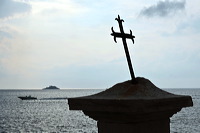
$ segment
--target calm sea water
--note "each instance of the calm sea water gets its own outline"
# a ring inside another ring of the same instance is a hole
[[[65,99],[59,99],[61,98],[82,96],[97,93],[103,90],[87,89],[81,89],[79,90],[0,90],[0,132],[16,133],[17,132],[56,132],[79,133],[97,133],[96,121],[93,120],[86,116],[80,111],[69,111],[68,101]],[[177,94],[188,95],[192,96],[194,104],[194,107],[185,108],[176,114],[171,118],[171,133],[200,133],[200,89],[167,89],[167,91]],[[40,100],[35,100],[23,101],[16,97],[21,96],[25,96],[29,95],[37,97]]]

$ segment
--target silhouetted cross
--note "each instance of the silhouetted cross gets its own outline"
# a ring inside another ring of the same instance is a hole
[[[130,34],[124,33],[122,22],[124,22],[124,21],[122,18],[121,20],[119,14],[117,19],[116,17],[115,20],[117,20],[119,24],[120,31],[121,33],[116,32],[113,30],[113,26],[111,29],[112,31],[111,35],[114,36],[114,40],[117,44],[116,38],[119,37],[117,38],[122,38],[123,43],[125,52],[126,53],[127,63],[128,61],[129,70],[131,75],[132,81],[132,83],[136,83],[135,77],[131,61],[127,45],[126,39],[131,39],[133,42],[134,44],[134,40],[135,36],[132,35],[132,31],[130,29]]]

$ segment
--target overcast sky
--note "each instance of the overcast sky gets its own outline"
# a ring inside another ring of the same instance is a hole
[[[129,33],[130,28],[135,36],[135,44],[127,40],[136,77],[144,77],[149,79],[157,86],[161,88],[183,88],[200,87],[200,13],[200,0],[153,0],[149,1],[143,0],[55,0],[0,0],[0,89],[14,89],[43,88],[50,85],[54,85],[61,88],[108,88],[117,83],[130,79],[130,76],[126,60],[122,42],[119,38],[116,44],[110,34],[112,25],[115,31],[119,31],[118,23],[115,19],[118,13],[125,22],[123,23],[125,32]]]

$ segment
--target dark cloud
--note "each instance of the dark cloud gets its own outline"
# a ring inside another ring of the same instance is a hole
[[[31,6],[28,4],[24,2],[9,0],[0,0],[0,18],[8,18],[6,17],[15,16],[13,15],[18,14],[28,12],[31,10]]]
[[[173,14],[179,11],[181,11],[185,9],[185,0],[183,1],[172,1],[167,0],[163,1],[159,1],[156,5],[153,5],[149,7],[144,8],[140,13],[140,15],[148,17],[158,16],[161,17],[165,17],[171,14]]]

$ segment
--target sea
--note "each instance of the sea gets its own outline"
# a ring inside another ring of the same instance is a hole
[[[10,90],[0,90],[0,133],[36,133],[54,132],[58,133],[62,132],[69,133],[98,133],[97,122],[85,115],[84,115],[82,111],[70,111],[68,103],[67,98],[90,95],[103,91],[105,89],[71,89],[49,90],[14,90],[16,89]],[[186,89],[180,89],[163,89],[174,94],[189,95],[192,97],[194,105],[193,107],[184,108],[179,112],[171,117],[170,122],[170,133],[200,133],[200,89],[194,89],[190,88]],[[38,100],[22,100],[17,97],[20,96],[27,96],[30,95],[38,98]]]

